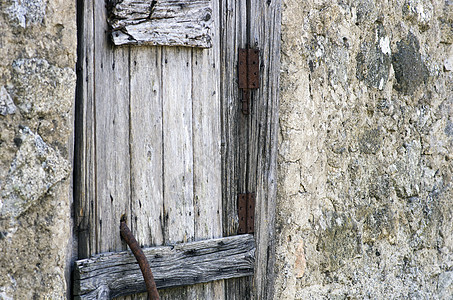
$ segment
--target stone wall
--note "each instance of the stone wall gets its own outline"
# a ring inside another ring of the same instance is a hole
[[[35,0],[5,0],[0,3],[0,188],[0,299],[61,299],[66,297],[69,270],[67,269],[71,244],[70,189],[71,167],[71,140],[73,124],[73,105],[75,96],[76,28],[75,1],[63,0],[57,1]]]
[[[282,15],[282,60],[279,156],[277,278],[275,299],[433,299],[453,299],[453,22],[453,2],[449,0],[356,0],[325,1],[321,0],[283,0]]]

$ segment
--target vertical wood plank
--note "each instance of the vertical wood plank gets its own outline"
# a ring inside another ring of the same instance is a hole
[[[131,229],[137,240],[143,246],[162,245],[164,241],[163,236],[163,207],[164,203],[163,194],[163,139],[162,116],[161,73],[162,47],[131,47],[130,58],[130,138],[131,160]],[[147,293],[123,297],[126,299],[147,300]]]
[[[194,180],[193,165],[192,94],[192,60],[191,49],[176,47],[162,49],[162,90],[163,112],[163,157],[164,225],[164,244],[193,241],[195,230],[195,221],[193,185]],[[161,291],[161,299],[192,299],[197,287],[178,288]]]
[[[220,86],[220,39],[218,27],[219,23],[219,11],[218,2],[212,1],[212,19],[214,23],[213,38],[213,46],[210,50],[192,49],[192,78],[193,120],[194,179],[195,232],[194,239],[199,240],[221,237],[223,232],[222,223],[222,171],[220,147],[221,141]],[[193,299],[224,299],[224,280],[198,285]]]
[[[248,157],[248,162],[246,167],[248,176],[246,185],[248,190],[253,191],[256,195],[255,216],[255,220],[258,225],[255,229],[255,235],[259,237],[259,222],[257,218],[256,212],[260,210],[262,203],[262,195],[257,184],[258,160],[260,146],[258,142],[259,136],[264,132],[260,132],[260,123],[263,122],[263,102],[259,95],[264,88],[262,79],[264,74],[260,74],[260,84],[258,90],[251,90],[250,109],[250,116],[247,120],[247,127]],[[248,20],[248,26],[249,30],[248,41],[251,48],[258,48],[260,51],[260,59],[261,63],[260,67],[260,71],[262,71],[261,66],[267,65],[267,62],[263,60],[263,49],[260,47],[264,45],[260,40],[261,37],[256,37],[256,32],[260,32],[262,23],[262,13],[258,3],[254,1],[249,1],[248,10],[249,17]],[[263,274],[262,270],[255,270],[255,275],[252,282],[257,282],[256,276],[266,276],[266,273]],[[256,296],[255,288],[251,292],[255,298]],[[262,300],[267,298],[258,298]]]
[[[220,70],[218,34],[214,32],[214,46],[209,50],[193,49],[192,78],[193,118],[194,175],[195,228],[195,239],[206,239],[222,236],[222,195],[220,143],[221,139],[220,133]],[[216,7],[213,7],[213,17],[217,16]]]
[[[130,128],[131,166],[131,195],[132,199],[131,206],[131,229],[141,246],[163,245],[163,176],[162,117],[161,76],[161,47],[139,47],[131,49],[130,70],[130,90],[131,112]]]
[[[120,218],[123,213],[127,213],[129,218],[130,200],[130,169],[129,144],[129,47],[114,48],[109,44],[107,35],[106,10],[105,1],[95,1],[94,12],[95,84],[94,96],[95,100],[95,140],[96,148],[95,153],[96,167],[96,199],[95,203],[96,221],[93,225],[97,228],[96,243],[96,253],[110,251],[118,251],[123,249],[118,227]]]
[[[255,268],[253,298],[258,299],[273,299],[274,287],[275,235],[276,181],[276,166],[278,135],[278,98],[280,63],[280,35],[281,13],[281,0],[271,2],[251,1],[250,14],[256,18],[250,18],[250,42],[261,50],[261,67],[260,88],[253,95],[253,118],[251,128],[250,141],[255,169],[251,166],[250,173],[254,175],[253,181],[256,187],[255,233],[257,245],[255,261]]]
[[[222,0],[220,5],[221,15],[220,35],[221,39],[221,71],[222,123],[222,170],[223,206],[224,212],[223,219],[225,236],[236,235],[238,227],[237,206],[237,193],[246,191],[247,149],[248,145],[246,138],[248,131],[247,118],[241,114],[241,96],[239,92],[237,81],[237,70],[238,48],[247,46],[247,0],[231,1]],[[251,279],[246,277],[241,279],[229,280],[225,282],[225,299],[250,299],[250,291]]]
[[[86,258],[93,252],[95,231],[93,226],[90,225],[95,223],[94,201],[95,197],[94,142],[94,45],[94,36],[93,1],[86,1],[78,0],[77,6],[78,10],[78,42],[77,95],[76,106],[75,149],[74,182],[74,193],[75,197],[74,201],[75,209],[78,252],[77,254],[79,258]]]
[[[171,243],[193,241],[194,235],[193,177],[192,102],[191,87],[191,50],[178,47],[168,48],[163,49],[162,78],[163,122],[163,148],[164,168],[163,172],[164,184],[164,220],[165,228],[164,237],[165,243]]]
[[[240,96],[237,81],[237,60],[239,47],[245,47],[246,41],[246,1],[221,1],[221,23],[220,27],[221,43],[221,72],[222,122],[222,167],[224,210],[224,236],[237,234],[237,210],[236,199],[240,183],[244,178],[240,178],[239,153],[240,142],[239,137],[239,125],[238,121],[240,117]]]

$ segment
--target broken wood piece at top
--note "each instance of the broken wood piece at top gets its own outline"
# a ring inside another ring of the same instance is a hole
[[[109,13],[108,22],[111,29],[111,39],[115,45],[147,45],[180,46],[208,48],[212,47],[212,28],[213,24],[212,15],[211,0],[112,0],[108,6]]]

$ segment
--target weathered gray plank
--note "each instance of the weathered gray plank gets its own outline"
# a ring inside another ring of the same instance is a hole
[[[143,249],[151,267],[158,288],[189,285],[216,280],[246,276],[253,274],[254,258],[254,237],[249,235],[236,236],[168,246],[162,246]],[[130,250],[121,252],[100,254],[88,259],[79,260],[75,264],[75,295],[81,299],[104,299],[146,291],[145,285],[139,268]]]
[[[163,202],[163,155],[162,138],[163,134],[162,123],[162,102],[161,79],[162,47],[155,47],[146,46],[142,47],[131,47],[130,64],[130,87],[131,115],[130,128],[131,134],[130,138],[131,158],[131,229],[140,245],[147,246],[161,245],[164,243],[163,236]],[[119,297],[125,300],[148,300],[147,293]]]
[[[78,257],[87,257],[95,253],[112,250],[121,250],[122,246],[117,232],[119,217],[129,205],[127,201],[117,201],[121,199],[129,199],[129,190],[125,182],[129,182],[128,149],[128,129],[123,125],[128,124],[128,91],[129,85],[123,87],[128,75],[128,48],[113,50],[109,47],[105,31],[107,30],[105,8],[99,1],[86,1],[79,4],[81,17],[84,21],[82,28],[83,40],[79,50],[82,72],[79,82],[79,86],[77,116],[81,130],[77,140],[78,147],[76,169],[80,169],[80,176],[75,183],[78,242]],[[125,95],[126,101],[121,100]]]
[[[237,234],[237,208],[236,201],[239,190],[238,182],[239,178],[239,136],[238,132],[240,126],[238,120],[240,111],[239,106],[240,96],[237,81],[237,62],[238,48],[245,46],[247,37],[246,34],[246,1],[227,1],[223,0],[221,4],[221,23],[220,27],[221,31],[221,97],[222,101],[221,105],[222,121],[222,167],[224,210],[224,236]]]
[[[211,34],[212,28],[212,17],[211,0],[205,0],[188,1],[178,0],[126,0],[118,1],[112,1],[110,6],[109,23],[112,31],[111,36],[112,40],[115,45],[133,44],[163,45],[170,46],[184,46],[208,48],[212,46],[212,39]]]
[[[192,55],[192,49],[180,47],[163,48],[162,67],[163,128],[164,178],[164,240],[166,244],[171,243],[193,241],[195,236],[194,174],[193,129],[193,101],[192,90],[193,86]],[[202,286],[197,285],[175,289],[163,292],[163,299],[169,299],[180,300],[201,298]]]
[[[277,0],[272,2],[252,1],[250,7],[250,15],[255,17],[250,18],[250,44],[260,49],[262,62],[261,69],[260,88],[253,93],[252,115],[253,115],[250,138],[252,160],[254,160],[254,167],[251,167],[249,173],[254,174],[253,179],[256,190],[255,233],[257,241],[257,256],[255,264],[253,299],[273,299],[274,286],[275,236],[276,179],[277,181],[276,167],[278,136],[278,102],[280,59],[280,30],[281,18],[280,14],[281,2]]]
[[[212,9],[213,29],[213,47],[209,49],[192,49],[192,70],[193,128],[194,174],[194,193],[195,221],[194,236],[195,240],[221,237],[223,232],[222,223],[222,173],[220,146],[221,142],[220,95],[220,38],[218,29],[219,15],[218,2],[214,0]],[[220,280],[195,287],[191,299],[225,299],[224,280]]]
[[[223,218],[223,235],[237,234],[237,192],[257,191],[256,232],[259,244],[255,281],[255,299],[270,299],[272,294],[272,278],[275,194],[275,164],[277,137],[278,46],[265,46],[269,42],[279,45],[279,1],[258,3],[247,1],[220,1],[220,13],[216,14],[213,2],[212,21],[217,22],[212,37],[214,47],[220,38],[221,51],[219,64],[214,52],[193,50],[187,48],[165,49],[151,47],[115,50],[107,43],[104,0],[85,1],[83,35],[87,37],[83,52],[83,96],[81,121],[84,127],[78,152],[82,178],[76,183],[79,187],[77,205],[79,236],[79,257],[85,257],[102,251],[126,249],[119,239],[118,229],[119,213],[127,212],[132,229],[142,246],[220,236],[216,231]],[[236,82],[237,48],[246,46],[247,42],[261,49],[263,57],[261,88],[253,94],[251,117],[243,117],[240,111],[240,97]],[[190,287],[166,289],[162,291],[162,299],[246,299],[251,297],[252,283],[249,276],[225,281],[225,291],[221,282],[195,285]],[[219,218],[215,207],[220,207],[217,187],[213,186],[217,172],[215,107],[218,95],[211,95],[207,92],[220,81],[222,132],[221,136],[223,203]],[[157,149],[159,137],[163,144],[160,155]],[[148,145],[156,156],[148,159]],[[220,79],[215,77],[219,65],[221,69]],[[131,175],[128,181],[127,170],[129,162]],[[125,201],[112,204],[110,194],[117,201]],[[247,35],[247,21],[252,26]],[[125,125],[120,129],[113,121]],[[103,292],[101,284],[96,292]],[[210,68],[211,63],[217,67]]]
[[[237,208],[237,194],[244,191],[246,181],[243,170],[246,170],[246,161],[240,158],[246,157],[247,142],[245,138],[241,139],[241,134],[247,133],[247,128],[244,128],[244,123],[240,123],[241,114],[240,107],[240,95],[237,83],[237,68],[238,48],[247,46],[247,0],[229,1],[224,0],[220,2],[221,12],[221,23],[220,27],[221,43],[221,73],[222,125],[222,179],[224,219],[224,236],[237,234],[238,225]],[[238,300],[250,299],[251,281],[248,276],[240,279],[228,280],[225,284],[225,299]]]
[[[150,246],[163,244],[163,180],[162,176],[163,172],[162,119],[161,74],[161,47],[135,47],[131,49],[130,70],[130,89],[131,113],[130,128],[131,134],[130,138],[131,156],[131,194],[132,198],[131,209],[131,229],[140,245]]]
[[[194,237],[194,216],[193,193],[193,163],[192,102],[191,91],[192,87],[191,54],[190,49],[177,47],[163,49],[162,81],[163,113],[163,139],[164,169],[163,173],[164,181],[164,222],[165,228],[164,237],[165,243],[171,243],[193,241]]]
[[[129,48],[125,47],[113,49],[109,44],[106,32],[108,27],[105,21],[107,17],[104,1],[96,1],[94,7],[94,28],[95,70],[94,74],[95,86],[94,92],[95,104],[95,140],[96,196],[95,201],[96,223],[91,225],[96,228],[96,248],[95,253],[124,250],[118,231],[120,217],[125,212],[130,219],[130,172],[129,137]]]
[[[95,236],[94,226],[90,225],[95,223],[94,201],[95,197],[95,189],[94,136],[95,132],[94,115],[94,46],[93,1],[78,1],[78,19],[80,26],[78,32],[78,75],[76,107],[75,148],[74,200],[75,210],[75,223],[77,232],[78,244],[77,254],[79,258],[84,258],[89,256],[93,252],[94,246],[94,234]]]
[[[252,297],[247,291],[252,285],[245,282],[236,281],[227,285],[227,292],[234,290],[242,290],[237,297],[230,295],[230,299],[250,297],[256,299],[272,299],[274,248],[273,242],[275,231],[274,227],[275,211],[276,182],[275,176],[278,117],[278,97],[279,55],[280,1],[265,2],[261,1],[243,1],[242,10],[247,12],[247,16],[242,19],[234,6],[237,2],[224,1],[225,10],[222,27],[223,33],[222,61],[225,67],[226,72],[222,72],[222,96],[226,98],[223,103],[223,130],[222,137],[225,141],[226,147],[223,152],[224,177],[226,182],[233,179],[233,184],[224,183],[224,197],[227,209],[225,213],[225,234],[233,234],[237,227],[235,203],[237,192],[256,192],[257,200],[255,219],[256,236],[259,241],[257,245],[259,255],[256,264]],[[238,47],[245,47],[248,43],[249,47],[260,48],[262,60],[260,89],[251,92],[250,115],[244,118],[239,109],[241,95],[237,95],[238,87],[233,83],[237,75],[232,75],[230,65],[236,63],[237,55],[234,51]],[[242,31],[246,35],[244,40],[237,36]],[[248,29],[241,29],[241,24],[248,24]],[[232,22],[236,17],[236,25]],[[240,127],[233,127],[238,123]]]
[[[192,107],[193,111],[194,183],[195,227],[195,239],[204,239],[222,236],[222,202],[220,140],[220,100],[219,85],[220,77],[219,75],[218,46],[211,50],[193,50],[193,76],[192,93],[193,103]]]

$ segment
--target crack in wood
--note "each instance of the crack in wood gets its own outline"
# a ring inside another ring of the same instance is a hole
[[[241,235],[167,246],[161,246],[142,249],[153,271],[156,284],[158,288],[163,288],[204,283],[216,280],[235,278],[253,275],[254,266],[255,244],[253,235]],[[87,259],[83,259],[75,262],[74,275],[74,291],[77,299],[105,299],[137,293],[146,291],[145,284],[139,268],[133,256],[130,251],[112,253],[103,253]]]
[[[195,47],[208,48],[212,47],[212,32],[213,28],[211,0],[189,1],[191,2],[168,0],[126,0],[111,2],[108,6],[108,22],[111,32],[111,39],[115,45],[154,45]]]

